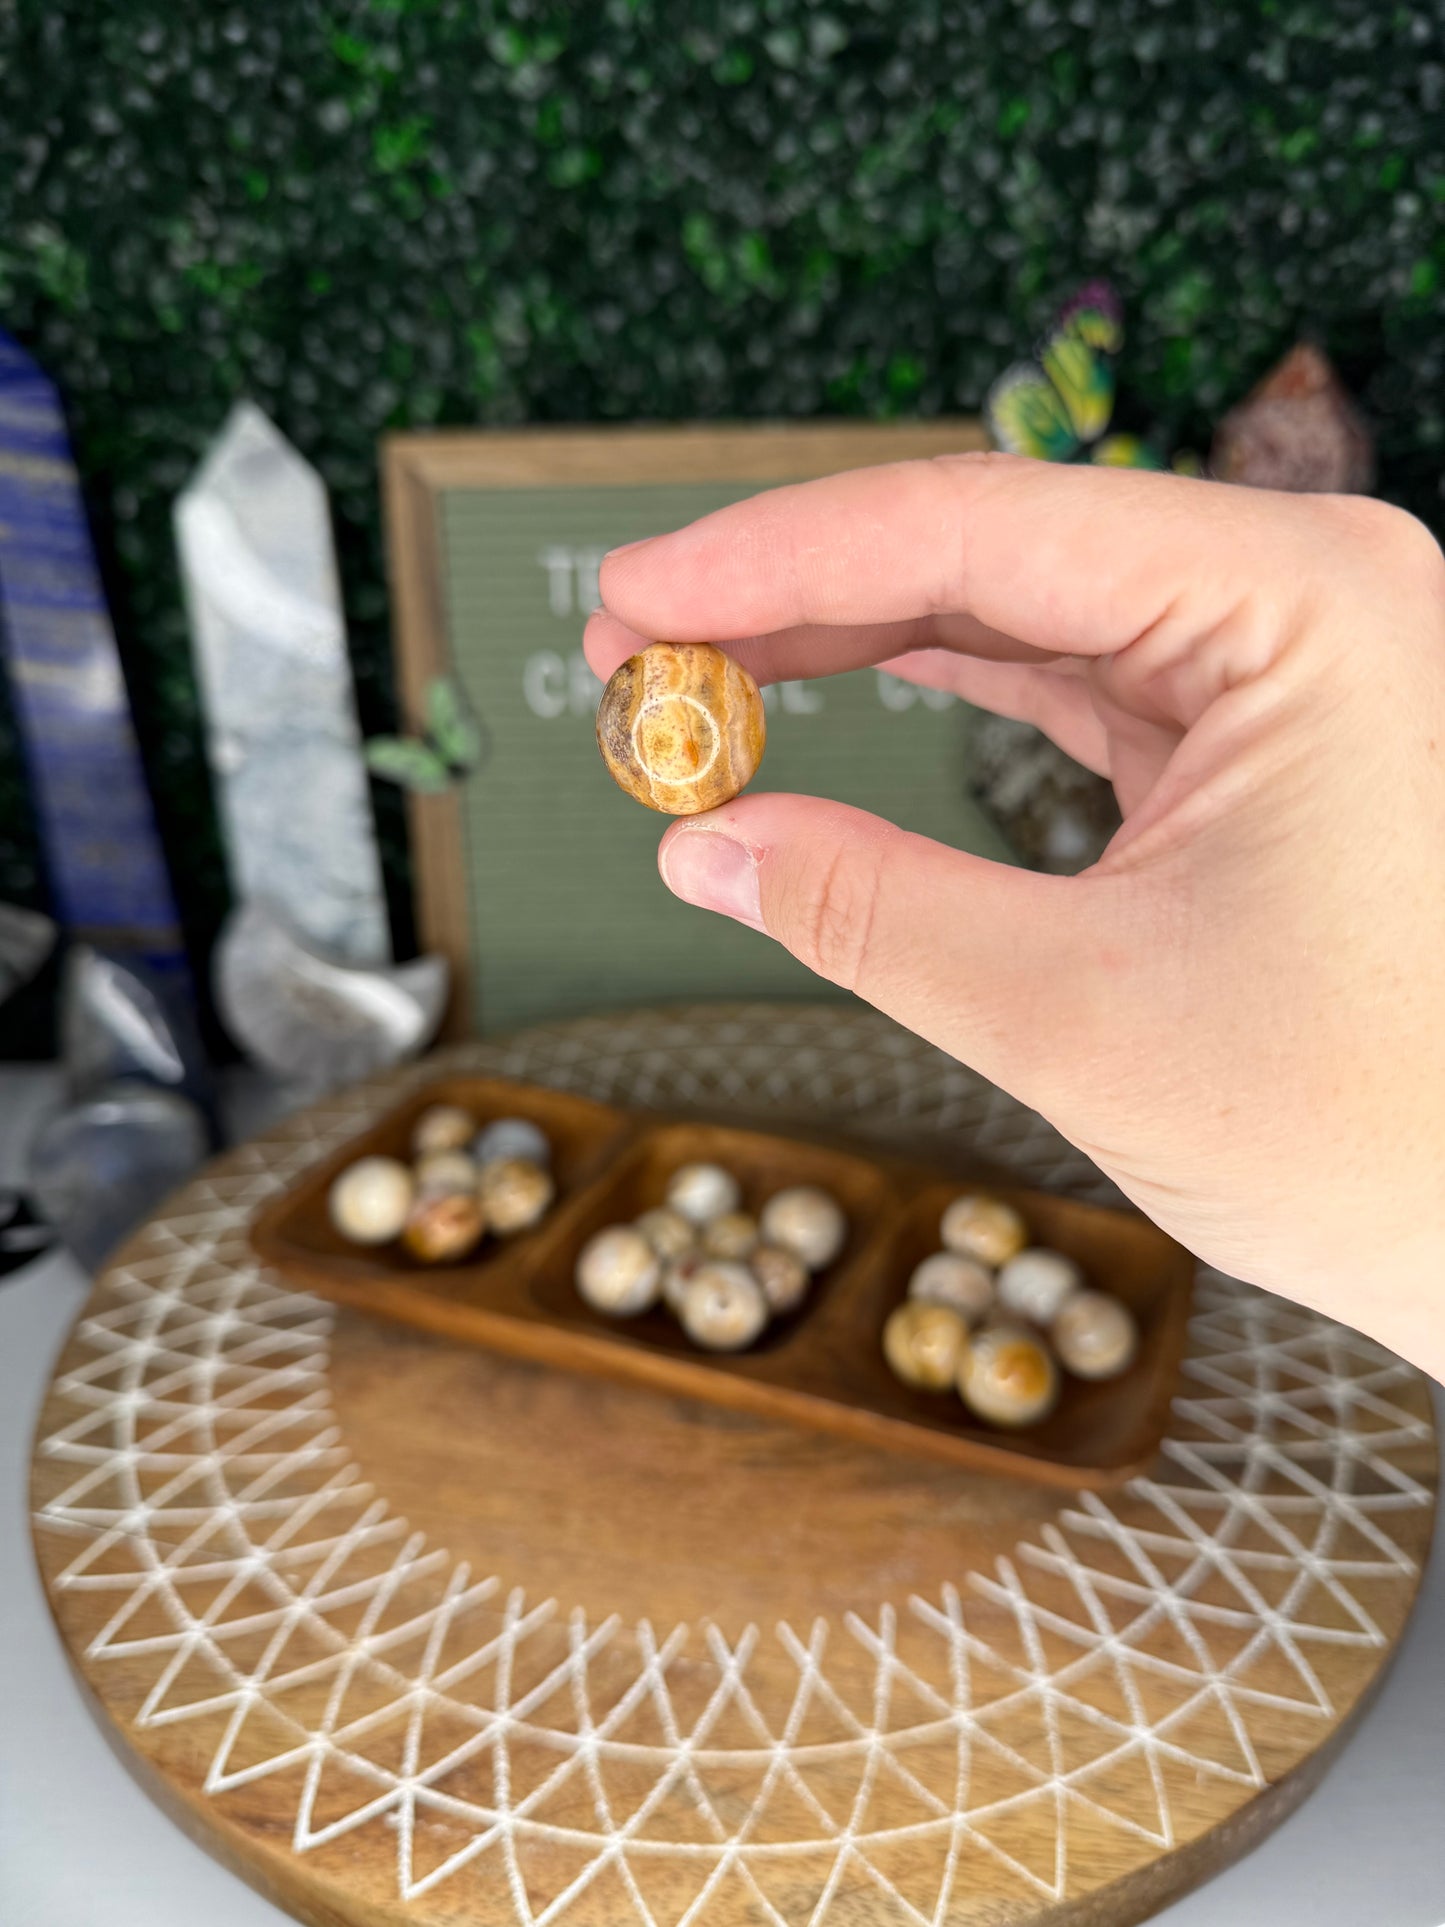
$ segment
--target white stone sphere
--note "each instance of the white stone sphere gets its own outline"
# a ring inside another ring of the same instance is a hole
[[[700,1226],[738,1208],[741,1201],[741,1190],[736,1177],[716,1163],[697,1162],[683,1165],[675,1171],[667,1187],[666,1204],[696,1226]]]
[[[697,1268],[683,1293],[680,1318],[687,1335],[699,1346],[714,1351],[738,1351],[752,1344],[768,1324],[768,1305],[761,1286],[748,1269],[738,1262],[708,1261]]]
[[[1061,1364],[1073,1375],[1090,1380],[1102,1380],[1118,1376],[1128,1369],[1137,1354],[1139,1335],[1133,1315],[1119,1299],[1102,1292],[1081,1289],[1070,1296],[1061,1308],[1052,1324],[1051,1336]]]
[[[631,1317],[645,1312],[656,1302],[662,1271],[656,1255],[644,1237],[631,1226],[616,1225],[599,1231],[584,1245],[577,1262],[575,1277],[578,1290],[589,1306],[610,1316]]]
[[[992,1310],[995,1302],[994,1279],[988,1269],[977,1261],[952,1251],[941,1251],[925,1257],[915,1268],[909,1279],[908,1296],[911,1301],[942,1305],[956,1312],[970,1325],[975,1325]]]
[[[791,1251],[814,1273],[830,1265],[842,1251],[847,1235],[847,1221],[839,1205],[827,1192],[816,1186],[795,1186],[776,1193],[763,1208],[759,1222],[763,1241]]]
[[[1019,1253],[1005,1264],[998,1276],[997,1287],[999,1304],[1014,1316],[1045,1327],[1052,1324],[1067,1299],[1083,1285],[1083,1275],[1079,1265],[1063,1254],[1044,1247],[1031,1247]]]
[[[398,1160],[375,1155],[361,1159],[342,1172],[333,1182],[328,1195],[329,1214],[334,1227],[351,1242],[366,1245],[381,1245],[398,1237],[405,1225],[416,1192],[411,1171]]]

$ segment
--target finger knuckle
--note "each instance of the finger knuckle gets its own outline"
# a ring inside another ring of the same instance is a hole
[[[1319,513],[1328,520],[1332,534],[1343,537],[1352,550],[1399,581],[1428,587],[1445,594],[1445,558],[1434,535],[1417,517],[1391,504],[1367,497],[1335,497],[1319,503]]]
[[[844,842],[836,845],[810,879],[799,901],[795,954],[817,974],[848,989],[857,989],[866,975],[873,944],[882,873],[877,849]]]
[[[977,472],[990,473],[1008,473],[1025,465],[1022,458],[1006,451],[995,449],[977,449],[939,454],[928,458],[931,465],[945,476],[951,479]]]

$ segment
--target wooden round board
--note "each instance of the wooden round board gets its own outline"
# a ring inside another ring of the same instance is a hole
[[[1287,1814],[1315,1782],[1383,1674],[1408,1616],[1432,1526],[1436,1453],[1421,1375],[1352,1332],[1215,1275],[1200,1279],[1187,1361],[1166,1446],[1151,1473],[1108,1495],[1048,1491],[442,1344],[285,1289],[250,1257],[246,1229],[257,1208],[416,1081],[462,1066],[676,1112],[753,1118],[986,1157],[1030,1182],[1113,1201],[1100,1175],[1040,1121],[880,1017],[846,1008],[725,1008],[592,1019],[459,1050],[315,1107],[213,1165],[129,1242],[101,1278],[55,1369],[32,1462],[36,1545],[54,1613],[78,1675],[143,1783],[210,1849],[299,1918],[318,1923],[823,1927],[1129,1923],[1233,1859]]]

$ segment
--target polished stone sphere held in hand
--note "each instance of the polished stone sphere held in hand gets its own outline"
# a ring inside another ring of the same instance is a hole
[[[712,810],[735,797],[754,776],[763,755],[766,727],[760,691],[750,675],[721,650],[708,643],[656,643],[624,662],[607,682],[597,714],[597,739],[605,762],[617,785],[647,807],[676,817]]]

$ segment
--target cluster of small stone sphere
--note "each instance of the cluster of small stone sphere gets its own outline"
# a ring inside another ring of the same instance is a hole
[[[661,1304],[675,1314],[692,1343],[710,1351],[735,1352],[755,1344],[773,1319],[791,1314],[802,1304],[814,1276],[835,1262],[847,1239],[847,1221],[835,1198],[820,1188],[800,1185],[775,1192],[755,1217],[743,1209],[742,1189],[735,1175],[717,1163],[686,1163],[673,1172],[662,1203],[643,1212],[633,1223],[608,1226],[591,1237],[580,1251],[575,1273],[578,1292],[597,1311],[613,1318],[635,1317]]]
[[[979,1192],[956,1197],[943,1212],[939,1229],[943,1248],[920,1261],[910,1277],[907,1299],[889,1317],[883,1333],[883,1353],[896,1376],[910,1386],[931,1391],[956,1391],[974,1417],[994,1426],[1021,1428],[1039,1423],[1052,1412],[1060,1393],[1060,1369],[1085,1380],[1106,1380],[1125,1372],[1137,1352],[1138,1332],[1130,1311],[1117,1297],[1087,1287],[1080,1267],[1064,1253],[1031,1244],[1023,1217],[1008,1203]]]
[[[497,1117],[483,1126],[464,1106],[437,1102],[419,1114],[412,1131],[409,1162],[386,1156],[368,1156],[347,1167],[332,1183],[328,1201],[332,1224],[349,1242],[376,1247],[398,1242],[411,1257],[425,1264],[455,1263],[470,1257],[488,1233],[505,1238],[530,1229],[542,1220],[555,1196],[550,1143],[538,1125],[521,1117]]]

